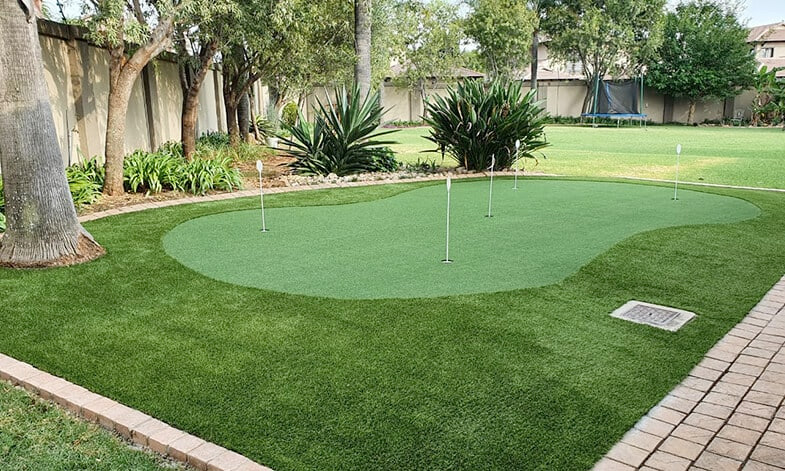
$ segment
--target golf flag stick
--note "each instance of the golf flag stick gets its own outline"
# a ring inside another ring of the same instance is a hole
[[[682,148],[681,144],[678,144],[676,148],[677,157],[676,164],[676,173],[674,189],[674,194],[673,201],[678,200],[678,190],[679,170],[680,156],[682,149]]]
[[[492,217],[492,199],[493,181],[495,162],[495,156],[496,155],[492,154],[491,164],[489,168],[490,170],[490,179],[489,198],[488,213],[486,217]]]
[[[512,189],[517,190],[518,188],[518,183],[519,161],[519,156],[520,140],[516,140],[515,145],[516,150],[515,159],[515,167],[514,188]]]
[[[449,257],[450,230],[450,203],[451,181],[451,177],[448,175],[446,182],[447,196],[447,204],[446,233],[446,252],[445,259],[441,262],[448,264],[453,262]]]
[[[257,160],[256,167],[259,175],[260,193],[261,217],[262,225],[261,232],[268,232],[266,225],[265,218],[263,185],[262,176],[263,168],[263,164],[261,160]]]

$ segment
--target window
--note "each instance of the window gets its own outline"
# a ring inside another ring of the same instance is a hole
[[[774,54],[774,48],[768,47],[770,48],[764,48],[761,50],[760,57],[763,58],[772,58]]]

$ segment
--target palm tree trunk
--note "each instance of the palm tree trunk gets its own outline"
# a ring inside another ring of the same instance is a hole
[[[355,64],[355,81],[360,91],[362,99],[370,93],[371,85],[371,16],[372,0],[355,0],[354,4],[355,10],[355,51],[357,56],[357,60]]]
[[[49,97],[44,79],[41,54],[34,12],[25,10],[24,3],[5,1],[0,4],[0,66],[0,163],[2,167],[6,207],[7,231],[0,241],[0,265],[14,267],[39,267],[75,264],[96,258],[105,252],[79,224],[69,190],[59,149]]]

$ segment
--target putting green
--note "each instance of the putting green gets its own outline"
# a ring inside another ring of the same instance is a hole
[[[693,224],[730,223],[758,216],[758,207],[740,199],[693,191],[679,191],[679,201],[672,201],[673,190],[665,187],[617,183],[536,180],[519,182],[519,190],[513,190],[511,180],[496,180],[494,185],[492,218],[487,218],[489,185],[487,180],[455,183],[452,188],[450,265],[441,263],[445,253],[446,192],[444,185],[429,186],[371,202],[334,206],[272,208],[266,211],[269,233],[260,233],[260,211],[227,212],[193,219],[174,228],[162,240],[167,253],[185,265],[206,276],[233,284],[291,293],[338,298],[411,298],[500,291],[557,283],[618,242],[639,232],[666,227]]]

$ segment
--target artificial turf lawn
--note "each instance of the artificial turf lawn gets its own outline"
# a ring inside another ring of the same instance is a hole
[[[785,132],[780,128],[769,128],[662,126],[651,126],[647,129],[604,127],[600,128],[546,125],[546,137],[552,145],[543,149],[547,159],[540,158],[535,171],[555,174],[577,176],[630,176],[648,178],[673,179],[675,175],[675,149],[677,144],[683,145],[680,167],[680,178],[686,181],[773,188],[785,188]],[[456,166],[456,162],[447,156],[443,162],[439,153],[421,153],[436,147],[422,136],[429,135],[429,127],[403,129],[389,136],[400,143],[391,146],[400,161],[433,160],[443,165]],[[525,163],[527,169],[533,168],[533,162],[529,159]]]
[[[131,449],[119,438],[93,424],[89,424],[70,416],[52,403],[33,397],[24,391],[16,389],[6,382],[0,380],[0,468],[4,471],[40,471],[81,470],[104,471],[161,471],[165,469],[172,471],[184,469],[153,454]]]
[[[188,219],[231,210],[253,209],[258,202],[255,198],[171,207],[107,218],[85,225],[110,251],[104,258],[82,266],[44,271],[1,271],[0,351],[140,409],[185,430],[238,451],[277,470],[322,469],[504,469],[580,470],[590,468],[634,423],[680,381],[714,343],[737,322],[785,272],[785,194],[713,189],[711,193],[742,197],[762,209],[758,218],[730,224],[673,227],[636,234],[607,250],[564,281],[545,287],[431,299],[343,300],[291,295],[222,283],[197,274],[164,254],[161,237]],[[607,314],[631,298],[694,310],[700,316],[675,334],[612,318]],[[265,201],[271,207],[351,203],[388,196],[422,185],[395,185],[274,195]]]
[[[194,219],[178,226],[163,238],[165,251],[189,267],[211,278],[239,285],[305,295],[363,299],[427,297],[502,291],[557,283],[618,242],[638,232],[676,225],[734,222],[758,216],[758,207],[740,199],[693,191],[682,191],[675,203],[672,188],[615,183],[560,181],[527,181],[514,190],[510,180],[496,180],[492,218],[487,217],[490,184],[486,181],[461,182],[453,186],[451,212],[451,258],[455,262],[448,265],[439,262],[445,257],[446,192],[444,186],[429,186],[381,200],[346,205],[276,208],[267,212],[268,233],[260,233],[260,212],[256,210],[221,213]]]

